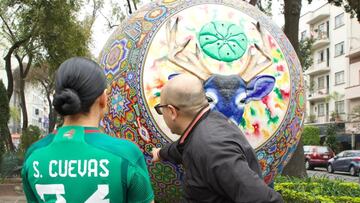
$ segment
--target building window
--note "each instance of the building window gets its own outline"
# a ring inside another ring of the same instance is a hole
[[[320,63],[324,62],[324,50],[322,50],[318,52],[318,63]]]
[[[318,78],[318,89],[324,89],[325,87],[325,78],[326,77],[322,76]]]
[[[338,56],[342,55],[343,53],[344,55],[344,42],[342,42],[335,45],[335,57]]]
[[[324,32],[325,32],[325,23],[321,23],[323,24],[319,24],[318,27],[318,31],[319,33]]]
[[[344,25],[344,13],[340,14],[339,15],[335,17],[335,29],[343,25]]]
[[[301,41],[305,40],[306,36],[306,31],[307,30],[301,32]]]
[[[325,111],[324,104],[318,104],[318,116],[321,117],[319,116],[324,116],[325,115]]]
[[[340,71],[340,72],[335,73],[335,85],[343,84],[344,82],[344,71]]]
[[[39,109],[35,109],[35,115],[39,115]]]
[[[335,102],[335,112],[340,113],[344,113],[344,100],[340,101]]]

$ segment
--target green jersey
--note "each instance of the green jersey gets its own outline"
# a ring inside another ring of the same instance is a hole
[[[114,138],[102,133],[96,128],[76,126],[66,126],[59,129],[57,133],[51,134],[32,145],[27,151],[22,171],[23,186],[28,202],[85,203],[131,202],[151,202],[154,198],[153,192],[149,176],[143,155],[137,146],[130,141]]]

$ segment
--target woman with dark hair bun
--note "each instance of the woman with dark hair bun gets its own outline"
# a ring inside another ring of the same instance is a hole
[[[55,110],[64,117],[64,125],[55,132],[38,141],[29,148],[26,154],[22,171],[23,186],[28,202],[84,202],[88,203],[97,202],[101,203],[110,202],[152,202],[154,198],[149,176],[143,155],[138,147],[130,141],[113,138],[99,131],[98,126],[101,119],[103,118],[107,103],[106,84],[106,78],[100,66],[95,62],[85,58],[75,57],[67,60],[60,65],[56,75],[56,85],[53,103]]]

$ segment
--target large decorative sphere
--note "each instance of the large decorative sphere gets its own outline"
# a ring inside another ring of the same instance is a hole
[[[276,175],[281,172],[295,150],[299,139],[305,113],[304,88],[301,65],[292,46],[282,31],[266,16],[257,9],[244,1],[230,0],[210,0],[184,1],[165,0],[148,4],[131,15],[110,37],[100,55],[99,61],[107,76],[109,101],[108,110],[102,123],[106,133],[135,142],[143,152],[149,169],[157,200],[167,202],[178,199],[181,194],[181,184],[183,173],[182,167],[168,162],[151,163],[151,148],[160,147],[179,138],[179,136],[172,134],[161,117],[155,111],[153,107],[159,103],[161,89],[173,74],[182,73],[191,73],[204,80],[204,87],[211,104],[212,110],[221,112],[237,125],[257,152],[264,178],[267,183],[271,183]]]

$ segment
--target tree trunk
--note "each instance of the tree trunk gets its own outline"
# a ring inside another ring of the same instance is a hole
[[[26,103],[25,94],[25,82],[24,78],[21,77],[20,80],[20,89],[19,87],[20,95],[20,103],[22,111],[23,119],[22,127],[22,131],[24,132],[28,126],[28,119]],[[20,75],[22,75],[21,72]]]
[[[52,91],[53,83],[49,82],[50,81],[46,82],[39,80],[40,83],[43,87],[45,91],[48,104],[49,111],[48,116],[48,133],[54,132],[53,131],[55,127],[56,123],[57,114],[52,105],[51,96]]]
[[[134,7],[135,12],[137,9],[136,0],[132,0]]]
[[[0,146],[1,144],[0,150],[4,149],[3,146],[5,146],[5,150],[8,151],[14,151],[14,146],[12,142],[11,135],[9,130],[8,123],[10,117],[10,113],[9,102],[7,96],[7,92],[5,87],[2,81],[0,79]],[[3,152],[2,150],[1,153]]]
[[[9,102],[10,102],[11,97],[13,93],[13,77],[11,65],[11,59],[12,53],[13,53],[15,49],[15,45],[12,45],[14,46],[10,48],[7,54],[4,58],[5,62],[5,68],[7,75],[8,84],[7,85],[7,94]]]
[[[8,127],[8,125],[3,125],[5,126],[0,126],[0,132],[1,136],[5,136],[3,138],[5,142],[5,147],[7,151],[14,152],[15,150],[15,148],[13,144],[10,131]]]
[[[297,54],[299,55],[299,40],[298,36],[299,32],[299,22],[301,9],[302,5],[301,4],[301,0],[288,0],[284,1],[284,11],[285,25],[284,32],[294,48]]]
[[[297,54],[299,55],[299,46],[298,39],[299,27],[299,23],[301,8],[301,0],[284,0],[284,7],[285,27],[284,31],[294,48]],[[297,177],[306,177],[307,175],[304,162],[305,162],[302,139],[300,139],[299,143],[295,152],[290,160],[284,168],[282,175],[292,176]]]
[[[27,75],[29,72],[32,62],[32,55],[29,55],[29,60],[27,64],[25,70],[24,68],[23,61],[24,57],[21,58],[20,56],[16,54],[15,56],[18,61],[19,65],[20,73],[19,72],[20,76],[19,83],[20,83],[19,87],[20,97],[20,103],[22,111],[23,118],[22,131],[25,131],[28,126],[28,117],[26,104],[25,91],[25,79]]]
[[[25,38],[25,39],[15,42],[9,50],[7,54],[4,58],[5,62],[5,68],[7,75],[8,82],[7,89],[7,94],[9,102],[10,102],[11,97],[13,93],[13,77],[11,65],[11,57],[15,50],[18,48],[30,38]]]
[[[49,115],[50,116],[49,119],[49,133],[50,133],[54,131],[57,120],[56,121],[57,115],[57,114],[55,110],[52,108],[54,107],[50,108]]]
[[[50,134],[54,129],[55,127],[57,114],[52,105],[52,102],[50,97],[50,93],[47,93],[47,97],[49,110],[49,113],[48,117],[49,121],[48,128]]]
[[[285,167],[284,168],[282,174],[283,176],[300,177],[298,178],[307,177],[307,173],[305,167],[305,160],[303,148],[303,143],[301,138],[300,140],[297,147],[297,148],[292,157]]]

